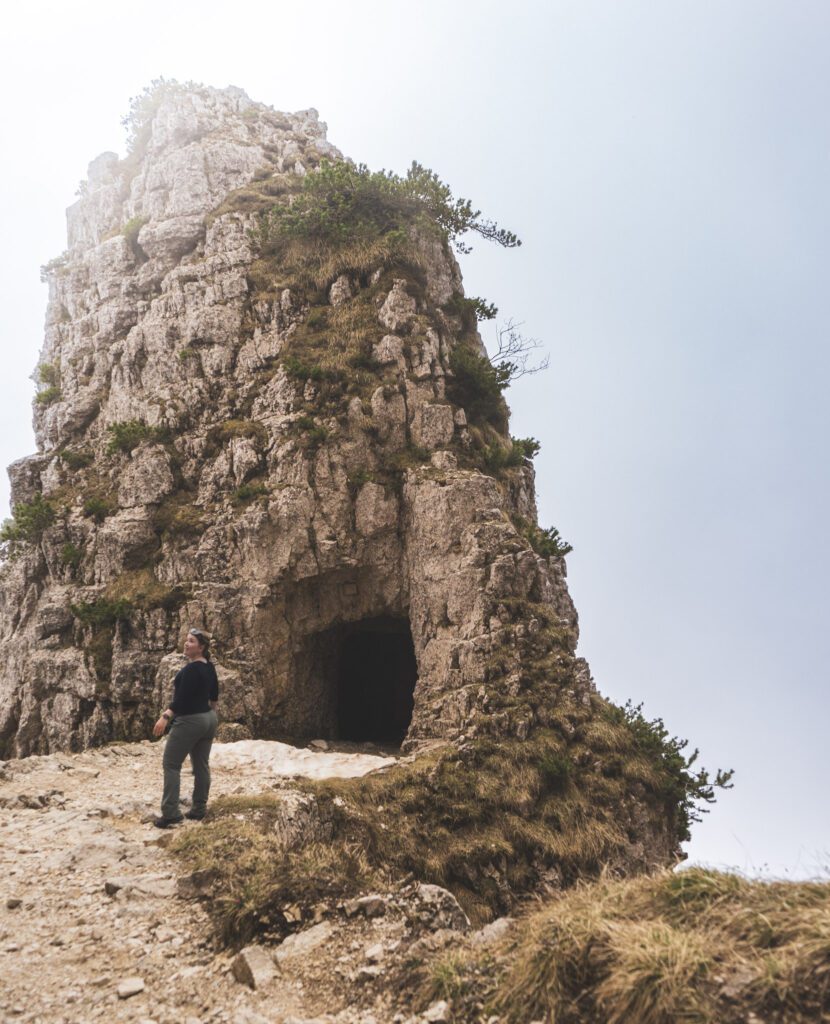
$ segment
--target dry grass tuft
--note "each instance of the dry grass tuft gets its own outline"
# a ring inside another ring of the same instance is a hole
[[[463,994],[467,986],[465,979],[465,961],[456,953],[451,953],[438,958],[431,966],[428,979],[422,990],[426,1001],[431,1002],[438,999],[451,1000],[456,999]]]
[[[613,1024],[677,1024],[743,1024],[751,1010],[762,1018],[797,1023],[824,1019],[830,1008],[830,883],[755,883],[736,875],[696,868],[627,880],[615,880],[605,875],[597,882],[580,884],[522,921],[514,938],[499,951],[497,967],[491,971],[490,1008],[512,1024],[538,1019],[558,1024],[577,1024],[594,1019]],[[477,963],[468,957],[464,975],[454,983],[462,992]]]
[[[342,340],[352,353],[366,352],[366,346],[381,339],[384,332],[379,322],[376,307],[365,295],[331,309],[328,316],[328,322],[331,332]]]
[[[628,1021],[637,1021],[641,1024],[675,1024],[682,1021],[697,1023],[707,1020],[698,985],[712,964],[705,936],[693,930],[679,930],[662,921],[627,921],[608,925],[604,938],[609,962],[614,966],[596,987],[595,999],[608,1024],[623,1024]]]
[[[104,589],[104,599],[113,602],[125,600],[135,607],[145,611],[158,608],[173,610],[179,607],[186,599],[186,594],[183,588],[159,581],[150,567],[143,567],[139,569],[124,571]]]
[[[294,239],[287,243],[280,256],[280,266],[295,283],[320,289],[326,288],[341,274],[367,275],[380,268],[386,268],[405,261],[423,269],[422,260],[414,246],[404,246],[398,237],[381,236],[376,238],[356,240],[335,245],[303,239]]]
[[[346,844],[310,843],[298,849],[287,849],[267,826],[268,812],[275,805],[272,799],[257,801],[258,817],[242,821],[234,813],[206,822],[199,829],[178,833],[170,848],[182,857],[191,871],[207,871],[217,878],[217,886],[210,907],[220,941],[232,947],[242,946],[256,935],[280,940],[291,930],[292,924],[285,911],[291,906],[310,906],[325,900],[338,900],[370,885],[375,876],[360,849]]]

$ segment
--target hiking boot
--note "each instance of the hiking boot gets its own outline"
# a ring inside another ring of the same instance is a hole
[[[183,822],[184,818],[180,815],[177,817],[172,818],[162,817],[156,817],[153,821],[154,826],[161,829],[165,829]]]
[[[187,820],[199,821],[203,820],[205,816],[205,812],[195,812],[191,810],[187,812],[184,816]]]

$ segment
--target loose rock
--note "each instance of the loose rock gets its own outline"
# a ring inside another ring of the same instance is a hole
[[[260,990],[268,985],[277,974],[277,968],[271,954],[261,946],[254,945],[246,947],[238,953],[232,963],[233,974],[237,981],[255,990]]]
[[[432,1024],[443,1024],[450,1019],[450,1010],[449,1005],[444,999],[433,1003],[422,1015],[423,1020]]]
[[[119,999],[127,999],[140,993],[145,990],[145,983],[143,978],[139,977],[129,977],[120,982],[117,989],[117,994]]]
[[[333,928],[330,923],[324,921],[305,930],[288,936],[274,951],[274,955],[277,961],[281,962],[290,958],[307,955],[312,950],[329,940],[333,932]]]

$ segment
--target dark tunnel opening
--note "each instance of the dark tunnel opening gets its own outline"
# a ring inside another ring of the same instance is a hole
[[[337,738],[350,741],[400,745],[410,725],[414,703],[414,691],[417,680],[417,664],[408,620],[381,618],[362,622],[348,628],[341,638],[337,669]]]

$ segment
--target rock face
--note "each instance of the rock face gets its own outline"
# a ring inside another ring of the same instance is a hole
[[[285,115],[251,101],[240,90],[168,85],[149,96],[128,158],[105,154],[92,163],[81,199],[69,210],[69,249],[45,268],[51,293],[34,410],[38,453],[10,466],[14,520],[2,529],[6,558],[0,570],[0,759],[144,739],[169,695],[185,632],[195,626],[212,633],[224,734],[262,739],[365,741],[394,745],[413,755],[381,776],[286,803],[270,826],[289,843],[373,849],[376,865],[450,887],[471,920],[510,912],[518,893],[555,888],[602,869],[644,870],[677,857],[694,785],[677,756],[642,720],[632,722],[597,695],[586,663],[576,656],[577,623],[556,541],[537,527],[532,463],[508,434],[508,414],[477,331],[474,300],[465,299],[459,269],[438,224],[405,201],[374,235],[358,217],[324,244],[306,229],[276,238],[269,226],[333,182],[350,189],[322,159],[340,160],[314,110]],[[315,199],[323,223],[344,199],[344,191]]]
[[[535,523],[533,472],[528,461],[497,478],[470,464],[476,442],[463,407],[450,399],[450,355],[465,327],[449,305],[463,295],[459,270],[447,247],[420,240],[420,280],[400,266],[375,265],[337,273],[315,295],[281,285],[279,266],[262,266],[253,237],[267,186],[307,172],[334,151],[314,110],[284,115],[252,102],[240,89],[162,89],[144,127],[143,143],[124,162],[107,153],[92,162],[82,196],[68,212],[69,249],[48,267],[50,294],[40,371],[43,387],[34,407],[39,453],[11,466],[14,508],[45,501],[49,511],[43,528],[12,544],[1,587],[0,740],[8,754],[23,755],[146,735],[179,663],[168,656],[190,624],[209,628],[216,638],[225,719],[243,724],[256,736],[309,736],[397,742],[458,735],[467,728],[492,652],[506,642],[499,605],[530,599],[550,607],[575,646],[576,616],[565,587],[563,560],[538,556],[521,533],[521,523]],[[360,330],[370,358],[335,385],[313,369],[297,372],[295,353],[310,330],[335,354]],[[395,684],[382,694],[380,676],[391,673]]]
[[[125,161],[106,153],[92,162],[82,196],[68,212],[69,249],[48,267],[50,294],[35,413],[38,453],[10,467],[16,515],[37,503],[48,512],[38,527],[12,543],[0,586],[0,741],[10,756],[142,737],[167,695],[183,633],[191,624],[209,629],[215,636],[226,721],[242,723],[255,736],[319,737],[396,742],[458,736],[470,727],[500,650],[519,666],[523,635],[541,625],[521,608],[544,606],[573,654],[578,628],[561,558],[537,555],[526,537],[536,524],[532,467],[527,459],[498,473],[482,471],[481,451],[495,442],[510,446],[505,425],[480,424],[453,391],[452,351],[460,342],[482,351],[478,334],[457,310],[464,301],[459,269],[447,246],[417,237],[417,267],[367,257],[362,266],[334,266],[328,278],[305,290],[259,252],[255,240],[261,209],[286,180],[312,172],[324,156],[337,156],[314,109],[285,115],[251,101],[241,90],[179,87],[159,91],[139,145]],[[322,348],[326,361],[342,357],[342,371],[322,371],[307,358]],[[528,723],[504,721],[501,727],[519,736]],[[585,665],[578,673],[587,696],[592,684]],[[367,353],[361,361],[350,348],[356,337]]]

